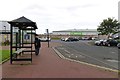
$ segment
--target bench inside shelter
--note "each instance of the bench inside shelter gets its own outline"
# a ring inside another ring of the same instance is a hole
[[[12,57],[13,59],[17,59],[18,55],[20,55],[21,54],[23,50],[26,50],[23,48],[21,49],[16,50],[18,51],[13,52]]]

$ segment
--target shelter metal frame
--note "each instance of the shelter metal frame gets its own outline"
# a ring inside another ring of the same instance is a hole
[[[24,17],[21,17],[15,20],[7,22],[10,23],[11,27],[10,25],[10,64],[12,64],[14,60],[15,61],[31,61],[32,63],[32,52],[34,52],[36,51],[32,49],[33,47],[32,46],[33,42],[32,38],[33,30],[34,30],[38,29],[37,28],[36,23],[31,21],[31,20],[28,19]],[[24,40],[24,31],[30,31],[29,35],[30,34],[31,35],[31,39],[29,43],[25,43]],[[17,56],[21,56],[21,52],[24,56],[24,52],[30,52],[30,57],[28,58],[29,57],[19,58],[21,57],[18,58]],[[17,32],[13,34],[13,28],[16,28],[14,27],[18,27],[18,31]],[[16,40],[15,45],[13,44],[13,40]],[[31,44],[27,46],[23,44]],[[13,37],[14,35],[15,34],[16,39]],[[13,52],[13,49],[15,49],[15,52]],[[35,35],[36,33],[36,31],[35,31]],[[15,54],[18,53],[20,54]],[[31,50],[28,50],[29,49]]]

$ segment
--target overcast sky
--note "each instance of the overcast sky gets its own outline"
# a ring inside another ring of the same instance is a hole
[[[36,22],[38,27],[37,33],[39,34],[41,33],[45,33],[45,30],[48,29],[49,29],[50,32],[54,31],[72,29],[96,29],[97,27],[103,19],[105,19],[109,17],[113,17],[116,19],[118,19],[118,4],[119,0],[1,0],[0,3],[0,20],[5,20],[9,21],[13,20],[22,16],[24,16],[29,19]]]

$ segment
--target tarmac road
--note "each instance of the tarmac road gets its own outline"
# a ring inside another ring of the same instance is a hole
[[[112,69],[117,70],[118,70],[118,51],[117,47],[113,47],[97,46],[88,44],[87,41],[79,41],[75,42],[62,42],[63,45],[55,48],[65,57],[76,60],[81,61],[87,63],[88,63],[99,66]]]

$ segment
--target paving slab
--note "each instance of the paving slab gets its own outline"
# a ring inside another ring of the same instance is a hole
[[[59,57],[53,49],[52,47],[60,46],[62,44],[55,42],[50,42],[50,46],[48,49],[47,42],[42,42],[42,46],[40,50],[40,53],[37,57],[34,53],[33,55],[33,59],[32,63],[28,62],[27,61],[24,65],[24,62],[17,62],[21,64],[15,64],[11,65],[9,61],[5,62],[6,63],[2,64],[2,77],[5,78],[118,78],[118,73],[104,70],[104,69],[97,68],[92,66],[87,66],[89,65],[82,64],[75,62],[63,59]]]

